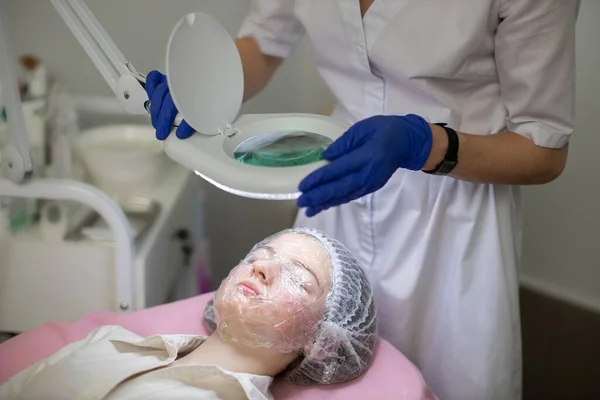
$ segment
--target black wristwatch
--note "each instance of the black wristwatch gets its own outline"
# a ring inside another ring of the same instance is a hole
[[[455,168],[458,163],[458,159],[459,141],[458,135],[455,130],[447,127],[445,123],[438,123],[434,124],[444,128],[448,136],[448,147],[445,155],[443,159],[433,170],[427,171],[422,171],[428,174],[435,175],[447,175]]]

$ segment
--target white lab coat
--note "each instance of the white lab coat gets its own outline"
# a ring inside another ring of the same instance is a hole
[[[333,115],[352,123],[375,114],[419,114],[430,122],[445,122],[461,132],[486,135],[508,129],[530,139],[542,147],[559,148],[567,143],[572,132],[574,116],[574,36],[579,0],[376,0],[361,21],[359,0],[255,0],[239,36],[253,36],[264,53],[286,58],[306,32],[311,41],[319,71],[339,102]],[[346,244],[363,263],[372,282],[379,313],[380,333],[420,368],[427,382],[442,400],[513,400],[521,398],[521,350],[517,274],[521,244],[521,205],[518,187],[472,183],[399,169],[381,190],[351,203],[327,211],[309,220],[300,213],[295,225],[321,229]]]
[[[145,338],[118,326],[102,326],[89,333],[86,338],[63,347],[59,351],[22,371],[0,386],[0,400],[69,400],[73,399],[124,400],[142,399],[147,400],[184,400],[193,399],[216,400],[274,400],[269,389],[273,377],[231,372],[212,365],[184,365],[165,367],[177,359],[178,355],[185,355],[201,345],[206,337],[194,335],[156,335]],[[135,379],[126,380],[136,375]]]

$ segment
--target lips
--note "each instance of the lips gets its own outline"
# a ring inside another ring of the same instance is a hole
[[[253,282],[249,281],[243,281],[238,284],[238,285],[244,292],[245,293],[254,296],[259,296],[260,292],[257,286]]]

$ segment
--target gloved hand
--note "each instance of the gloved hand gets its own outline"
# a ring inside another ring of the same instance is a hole
[[[358,122],[324,151],[323,158],[331,162],[307,176],[299,185],[299,190],[303,193],[296,203],[299,208],[307,207],[306,216],[311,217],[329,208],[350,202],[378,190],[384,186],[396,170],[400,168],[418,171],[423,168],[430,154],[432,146],[432,132],[428,123],[421,117],[414,115],[405,116],[374,116]]]
[[[171,131],[178,112],[175,106],[168,88],[167,77],[163,74],[157,71],[151,71],[146,78],[145,90],[151,102],[150,111],[152,124],[156,131],[156,138],[160,140],[165,140],[169,135]],[[194,133],[194,129],[189,126],[184,120],[176,130],[176,136],[181,139],[189,138]]]

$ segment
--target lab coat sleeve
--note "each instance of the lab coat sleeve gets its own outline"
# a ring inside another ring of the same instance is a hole
[[[239,37],[251,37],[256,40],[261,51],[264,54],[276,57],[285,58],[291,54],[304,35],[305,30],[302,24],[295,14],[295,0],[252,0],[250,11],[243,23],[238,34]]]
[[[538,146],[550,148],[562,148],[568,141],[573,130],[575,109],[575,26],[581,0],[501,0],[500,13],[500,22],[496,35],[495,56],[502,98],[508,113],[506,124],[507,129],[530,139]]]
[[[32,365],[15,375],[0,386],[0,399],[4,400],[21,399],[19,395],[35,377],[41,371],[48,366],[52,365],[69,356],[78,350],[91,343],[95,342],[104,338],[119,327],[115,326],[104,326],[96,329],[89,333],[84,339],[68,344],[55,353]]]

